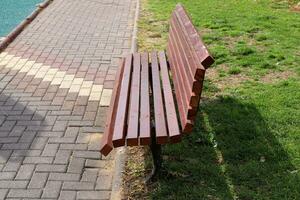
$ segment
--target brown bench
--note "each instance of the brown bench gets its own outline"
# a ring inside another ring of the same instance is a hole
[[[172,14],[170,21],[170,26],[169,35],[166,53],[164,51],[148,53],[137,53],[131,54],[122,60],[116,79],[107,120],[106,127],[102,141],[101,148],[101,153],[106,156],[111,152],[113,148],[124,146],[150,145],[154,162],[154,174],[161,166],[161,144],[180,142],[183,135],[192,131],[198,108],[206,69],[214,62],[182,5],[178,4]]]

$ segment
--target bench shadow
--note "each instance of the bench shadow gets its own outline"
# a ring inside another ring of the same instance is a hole
[[[12,93],[10,95],[6,95],[3,91],[0,95],[0,171],[16,171],[23,162],[26,156],[39,156],[41,153],[42,146],[46,144],[46,140],[42,142],[39,133],[48,130],[44,130],[47,125],[45,118],[46,112],[42,113],[35,110],[37,106],[33,105],[27,105],[31,102],[26,100],[26,95],[24,98],[16,96]]]
[[[214,100],[206,100],[201,106],[194,131],[191,135],[186,136],[181,143],[174,145],[168,145],[163,148],[164,161],[164,165],[169,175],[161,176],[156,184],[157,188],[152,195],[152,199],[246,199],[300,199],[300,180],[288,154],[284,149],[270,129],[268,125],[254,104],[249,104],[229,96],[227,97],[220,97]]]

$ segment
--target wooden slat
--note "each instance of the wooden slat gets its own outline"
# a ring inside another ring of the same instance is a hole
[[[178,82],[178,91],[175,92],[179,93],[182,97],[182,101],[184,110],[185,110],[185,114],[187,114],[187,118],[192,120],[195,118],[197,111],[197,106],[191,107],[193,106],[190,106],[191,97],[187,91],[188,90],[187,87],[189,86],[184,85],[184,79],[182,69],[181,69],[183,65],[179,65],[182,64],[181,59],[178,53],[177,51],[176,53],[176,47],[173,46],[176,45],[175,40],[171,40],[173,39],[171,34],[170,33],[170,37],[171,39],[169,45],[170,60],[172,63],[171,67],[172,73],[175,78],[174,82]]]
[[[120,87],[122,79],[125,61],[124,57],[121,61],[120,66],[117,73],[112,95],[106,121],[105,126],[105,130],[103,136],[101,140],[100,148],[100,152],[105,156],[106,156],[112,151],[113,147],[112,139],[115,122],[116,112],[118,105]]]
[[[173,75],[172,77],[175,90],[176,100],[180,118],[182,128],[183,127],[184,127],[187,122],[186,121],[186,108],[183,102],[184,100],[180,91],[179,82],[176,75],[175,70],[173,67],[171,67],[171,70]],[[173,55],[171,52],[170,41],[169,44],[167,47],[167,51],[169,56],[169,60],[170,66],[175,66],[174,65],[174,62]]]
[[[129,93],[130,84],[132,69],[132,56],[131,54],[126,57],[123,75],[123,77],[120,90],[120,95],[118,105],[118,107],[116,111],[116,116],[115,127],[113,133],[113,143],[114,147],[124,146],[125,144],[125,139],[126,121],[129,96],[130,92]]]
[[[151,142],[151,138],[150,117],[150,106],[149,85],[149,66],[148,53],[142,53],[141,58],[141,68],[142,66],[141,73],[141,84],[140,113],[140,137],[139,135],[141,145],[149,145]]]
[[[181,55],[183,55],[184,59],[187,63],[188,68],[187,66],[185,69],[189,69],[190,76],[192,77],[191,83],[192,87],[192,91],[197,95],[199,95],[199,93],[202,89],[201,81],[203,81],[205,72],[205,68],[198,62],[197,64],[195,57],[196,57],[194,49],[189,44],[187,40],[183,30],[180,27],[177,17],[173,14],[173,16],[171,22],[171,28],[174,28],[174,32],[176,33],[177,40],[180,47]]]
[[[172,90],[170,80],[167,63],[166,59],[165,52],[161,51],[158,56],[159,58],[160,67],[161,71],[161,75],[163,90],[164,102],[166,113],[168,131],[169,137],[171,142],[176,143],[174,142],[179,142],[181,139],[181,137],[178,124],[176,111],[175,109],[175,105],[172,93]]]
[[[176,31],[177,35],[180,39],[179,38],[179,43],[184,50],[182,54],[184,55],[186,54],[191,58],[186,58],[188,61],[192,63],[192,65],[190,68],[195,79],[199,81],[203,81],[205,72],[205,68],[201,63],[199,60],[199,57],[194,47],[189,39],[189,36],[186,30],[184,25],[182,25],[182,22],[179,18],[178,20],[178,16],[176,12],[175,11],[172,16],[171,25]],[[199,89],[193,92],[198,93]],[[202,89],[202,85],[198,88]]]
[[[152,83],[153,98],[154,108],[155,128],[156,132],[156,142],[159,144],[163,144],[168,142],[168,138],[166,126],[166,122],[163,103],[161,87],[160,78],[159,67],[158,62],[157,55],[156,51],[151,53],[151,57]]]
[[[134,53],[133,58],[133,70],[131,82],[130,96],[130,100],[128,121],[127,138],[126,136],[127,144],[129,146],[137,146],[139,141],[138,137],[139,123],[139,111],[140,105],[139,107],[140,99],[140,88],[141,58],[139,53]]]
[[[183,81],[182,75],[179,69],[180,59],[177,55],[175,49],[174,45],[174,40],[170,33],[169,53],[170,55],[170,60],[172,64],[170,67],[172,71],[172,74],[175,80],[173,81],[177,83],[178,81],[178,91],[175,92],[177,92],[181,95],[182,103],[186,114],[189,103],[188,95],[187,94],[184,79]]]
[[[190,43],[194,48],[198,56],[199,62],[206,68],[210,67],[214,62],[214,60],[208,51],[205,45],[201,39],[198,33],[198,32],[192,23],[191,19],[190,18],[184,8],[181,4],[177,4],[176,7],[175,11],[178,18],[183,27],[183,30],[187,32],[188,38],[190,42]]]
[[[180,54],[179,54],[182,58],[186,67],[184,69],[186,72],[188,76],[188,78],[191,82],[192,83],[195,79],[195,73],[197,69],[197,65],[195,64],[193,56],[191,47],[188,45],[186,45],[186,39],[184,33],[178,23],[178,21],[175,14],[173,14],[171,19],[170,22],[170,32],[172,31],[176,40],[176,43],[178,43]]]
[[[175,90],[176,100],[177,105],[178,109],[179,117],[180,119],[182,132],[189,132],[191,131],[193,126],[193,122],[192,121],[187,119],[187,111],[185,106],[183,102],[184,101],[180,88],[180,82],[178,81],[177,74],[174,68],[175,67],[170,67],[173,76],[172,77]],[[169,57],[168,61],[169,59],[170,66],[174,66],[175,64],[175,60],[172,53],[171,52],[171,42],[169,41],[168,43],[167,50]]]
[[[192,64],[190,68],[189,68],[191,71],[193,75],[196,80],[203,80],[203,76],[205,72],[205,68],[204,67],[199,60],[196,52],[189,39],[189,34],[188,36],[184,26],[179,22],[181,22],[177,15],[176,14],[178,13],[174,12],[172,16],[171,25],[171,27],[175,29],[180,42],[179,44],[183,47],[180,48],[184,49],[183,54],[185,56],[191,57],[189,58],[185,58]]]
[[[197,96],[192,90],[194,86],[194,84],[198,82],[190,75],[191,71],[186,69],[191,67],[188,63],[188,58],[184,57],[184,51],[180,45],[180,40],[181,39],[176,36],[176,31],[171,28],[170,31],[170,37],[173,42],[172,45],[174,47],[174,51],[176,58],[180,62],[176,64],[182,83],[184,83],[183,88],[184,86],[184,90],[188,104],[189,106],[193,107],[197,107],[200,98],[198,94]],[[199,94],[200,90],[196,92]]]

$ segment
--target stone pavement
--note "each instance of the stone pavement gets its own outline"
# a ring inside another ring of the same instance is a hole
[[[113,165],[113,156],[105,158],[99,154],[99,145],[107,108],[110,98],[119,59],[122,55],[130,49],[136,4],[136,0],[54,0],[17,38],[5,51],[0,54],[0,199],[110,199]]]

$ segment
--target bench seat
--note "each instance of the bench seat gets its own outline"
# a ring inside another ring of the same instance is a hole
[[[166,56],[164,51],[159,52],[143,53],[137,53],[131,54],[122,60],[118,75],[119,77],[116,82],[112,99],[111,106],[109,111],[109,115],[110,120],[107,120],[105,137],[102,142],[101,153],[106,155],[115,147],[126,146],[150,145],[151,141],[151,134],[156,134],[155,137],[158,144],[175,143],[181,141],[181,133],[178,120],[170,77],[170,73]],[[156,129],[153,131],[150,129]]]

